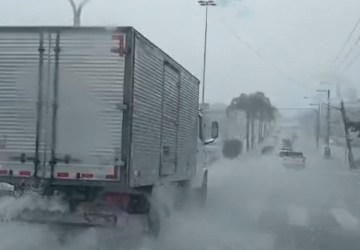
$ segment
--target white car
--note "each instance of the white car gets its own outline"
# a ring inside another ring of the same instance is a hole
[[[283,166],[291,168],[304,168],[306,164],[306,158],[303,154],[302,152],[288,151],[289,152],[284,152],[282,159]]]
[[[278,152],[278,157],[281,159],[283,159],[285,155],[289,152],[293,152],[293,149],[291,148],[287,148],[283,147],[282,149],[281,147],[279,154]]]

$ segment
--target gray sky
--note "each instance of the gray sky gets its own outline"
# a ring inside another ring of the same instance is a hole
[[[360,15],[360,0],[222,0],[220,5],[210,9],[209,18],[208,62],[206,101],[230,103],[231,98],[241,93],[260,90],[265,92],[277,106],[307,106],[302,96],[313,96],[320,80],[325,79],[332,80],[334,74],[331,70],[331,64]],[[93,0],[84,10],[82,17],[82,25],[104,25],[133,26],[140,31],[201,79],[202,71],[204,16],[204,8],[199,7],[196,0]],[[0,25],[72,25],[72,13],[68,0],[0,0]],[[360,86],[357,82],[360,72],[356,70],[360,65],[360,59],[346,73],[345,78],[356,86]],[[262,60],[242,42],[237,35],[248,43],[262,56]],[[350,44],[350,47],[360,34],[360,26]],[[360,44],[354,51],[353,56],[360,50]],[[295,80],[290,82],[289,77]]]

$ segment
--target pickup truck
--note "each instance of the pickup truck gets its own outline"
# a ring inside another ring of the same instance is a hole
[[[218,123],[214,121],[210,126],[204,126],[202,111],[199,106],[199,80],[186,69],[135,29],[131,27],[76,27],[0,27],[0,182],[12,185],[16,197],[35,192],[46,200],[61,197],[61,201],[66,203],[66,213],[55,213],[42,209],[38,211],[25,209],[14,218],[26,221],[83,227],[109,227],[126,229],[123,222],[132,217],[143,216],[147,231],[154,236],[160,233],[161,206],[154,196],[154,190],[158,187],[173,185],[183,195],[173,195],[174,203],[182,203],[189,192],[201,206],[206,203],[208,171],[206,167],[205,145],[213,142],[218,136]],[[63,231],[71,235],[72,231],[67,228]],[[211,138],[205,138],[204,134],[211,134]],[[204,133],[207,127],[212,133]]]

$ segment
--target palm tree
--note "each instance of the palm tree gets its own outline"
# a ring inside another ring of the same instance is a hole
[[[246,94],[242,93],[240,96],[233,99],[227,109],[227,116],[230,117],[234,114],[237,115],[235,114],[239,111],[244,111],[246,115],[246,147],[247,151],[248,151],[250,147],[249,138],[249,129],[250,119],[249,100],[249,96]]]
[[[255,144],[255,120],[258,118],[260,109],[261,109],[261,100],[260,96],[256,93],[249,95],[248,108],[249,117],[250,121],[251,129],[250,138],[251,144],[251,148],[254,148]]]
[[[258,129],[258,143],[262,140],[265,135],[266,131],[265,127],[267,127],[268,123],[274,120],[275,118],[275,108],[273,107],[269,98],[265,96],[266,95],[262,92],[256,92],[254,95],[254,101],[256,104],[256,115],[259,122]]]
[[[248,151],[250,147],[250,138],[251,140],[251,147],[253,148],[255,144],[255,120],[259,119],[259,128],[258,126],[259,140],[264,133],[264,128],[265,124],[275,119],[275,108],[271,104],[270,99],[266,97],[264,93],[260,92],[258,92],[248,95],[242,94],[238,97],[234,98],[230,104],[227,109],[227,113],[228,117],[232,117],[237,111],[241,110],[246,113],[246,147]],[[249,132],[251,127],[251,133]]]

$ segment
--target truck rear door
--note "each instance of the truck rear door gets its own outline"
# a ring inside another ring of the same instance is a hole
[[[124,83],[125,55],[121,53],[119,46],[125,46],[125,34],[118,34],[105,30],[71,29],[59,32],[58,42],[54,44],[54,51],[58,51],[58,60],[55,55],[52,90],[52,97],[54,105],[52,112],[52,138],[51,142],[54,162],[50,162],[47,167],[47,177],[52,177],[56,179],[95,180],[118,181],[119,177],[119,167],[121,160],[122,127],[123,113],[123,91]]]
[[[0,176],[31,177],[34,173],[34,163],[36,147],[36,125],[38,89],[39,59],[40,38],[38,33],[18,31],[2,30],[0,34]]]
[[[35,176],[58,179],[118,181],[121,156],[123,110],[123,93],[124,81],[126,34],[119,31],[96,28],[65,29],[59,28],[6,28],[0,30],[0,176],[27,177]]]

